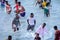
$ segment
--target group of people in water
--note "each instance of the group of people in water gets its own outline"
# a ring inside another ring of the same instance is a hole
[[[20,20],[19,20],[21,15],[21,17],[25,17],[26,14],[25,9],[21,4],[22,3],[17,1],[19,0],[14,0],[15,2],[15,8],[14,6],[15,11],[14,12],[16,13],[15,17],[12,22],[12,28],[14,31],[15,32],[19,30],[19,27],[18,26],[22,25],[20,24]],[[43,9],[44,11],[44,15],[45,13],[46,17],[49,17],[50,16],[50,12],[48,7],[50,6],[51,2],[51,0],[37,0],[36,5],[39,4],[39,7]],[[34,40],[41,40],[41,37],[44,37],[44,32],[47,32],[46,27],[45,29],[46,23],[44,23],[40,26],[39,27],[36,31],[36,33],[35,31],[36,37],[35,36]],[[27,30],[28,32],[29,30],[33,31],[35,27],[36,23],[36,19],[34,17],[34,13],[31,13],[29,18],[27,20],[28,25]],[[6,11],[9,15],[11,13],[12,9],[11,5],[7,2],[9,1],[3,0],[1,2],[1,7],[5,7],[4,6],[6,7]],[[58,30],[57,26],[54,26],[55,31],[56,29],[55,35],[55,39],[53,40],[60,40],[60,30]],[[10,35],[9,35],[7,40],[12,40],[12,36]],[[40,36],[41,35],[43,36]]]

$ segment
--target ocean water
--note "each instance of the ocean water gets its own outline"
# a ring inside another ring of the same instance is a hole
[[[41,24],[45,22],[47,24],[46,27],[48,31],[47,35],[44,35],[44,38],[40,38],[43,40],[54,40],[54,29],[53,28],[56,24],[60,30],[60,21],[59,23],[60,19],[60,5],[59,7],[60,3],[60,0],[56,1],[58,0],[52,0],[51,5],[49,8],[50,12],[50,17],[46,17],[45,18],[43,9],[39,8],[38,4],[36,7],[35,3],[36,5],[36,0],[17,0],[21,2],[21,3],[24,7],[26,11],[26,15],[23,19],[22,17],[20,18],[21,26],[19,26],[19,31],[13,32],[12,28],[11,24],[12,26],[12,22],[15,16],[14,9],[15,8],[13,8],[15,4],[14,1],[15,0],[8,0],[9,2],[10,5],[11,3],[12,11],[10,15],[6,13],[6,12],[5,8],[1,8],[1,5],[0,8],[0,40],[6,40],[8,36],[8,35],[12,35],[13,40],[34,40],[35,34],[34,34],[37,29]],[[30,15],[30,13],[34,13],[34,16],[36,20],[36,25],[34,31],[28,31],[26,30],[27,28],[27,24],[28,26],[27,21],[27,19]],[[1,4],[1,3],[0,2],[0,4]]]

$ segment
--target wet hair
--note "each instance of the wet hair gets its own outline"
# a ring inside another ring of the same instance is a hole
[[[18,2],[19,6],[21,5],[21,2]]]
[[[34,17],[34,14],[33,13],[29,14],[32,16],[30,17]]]
[[[8,1],[5,1],[7,5],[8,5]]]
[[[54,29],[57,30],[58,29],[57,26],[54,26]]]
[[[37,35],[39,35],[38,32]]]
[[[12,36],[10,34],[8,37],[8,40],[12,40]]]
[[[43,29],[46,25],[46,23],[43,23]]]

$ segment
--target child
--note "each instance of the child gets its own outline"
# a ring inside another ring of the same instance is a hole
[[[36,38],[35,36],[34,40],[41,40],[41,38],[40,38],[38,33],[36,33]]]
[[[15,32],[17,28],[17,32],[19,30],[18,26],[20,26],[20,23],[18,14],[16,14],[16,16],[13,21],[12,24],[12,28],[15,29]]]
[[[33,12],[32,14],[31,12],[30,17],[31,18],[27,19],[28,26],[27,30],[31,30],[30,29],[33,31],[36,24],[36,20],[35,20]]]
[[[21,4],[21,2],[19,2],[19,8],[20,16],[23,17],[25,16],[25,9]]]
[[[11,7],[9,3],[8,2],[7,0],[6,3],[6,10],[9,15],[11,12]]]
[[[12,36],[10,35],[9,35],[7,40],[12,40]]]
[[[44,7],[44,13],[46,16],[46,17],[50,16],[49,9],[46,7]]]

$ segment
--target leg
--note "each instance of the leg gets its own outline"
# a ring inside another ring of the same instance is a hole
[[[8,13],[9,15],[11,13],[11,9]]]
[[[34,25],[31,25],[31,29],[33,32],[34,28]]]
[[[19,28],[17,28],[17,31],[19,31]]]
[[[16,27],[14,27],[14,33],[16,31]]]
[[[16,28],[18,32],[19,30],[18,24],[17,23]]]
[[[30,26],[29,24],[27,30],[30,30],[31,27]]]

